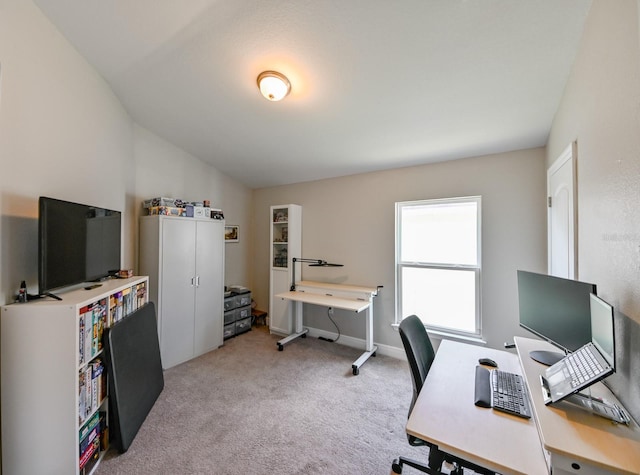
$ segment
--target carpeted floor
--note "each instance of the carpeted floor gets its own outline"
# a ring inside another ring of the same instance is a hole
[[[225,342],[224,347],[164,372],[165,388],[127,452],[121,455],[112,449],[96,470],[95,475],[132,474],[360,474],[389,474],[393,458],[403,455],[426,460],[427,449],[409,447],[404,430],[412,389],[407,362],[381,355],[372,358],[362,367],[358,376],[352,376],[351,364],[362,352],[352,348],[311,338],[298,339],[288,344],[282,352],[277,351],[277,336],[271,335],[263,325]],[[414,473],[410,468],[404,473]]]

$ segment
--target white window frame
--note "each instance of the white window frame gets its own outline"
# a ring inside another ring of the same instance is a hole
[[[473,271],[475,275],[475,331],[469,332],[447,327],[437,326],[425,323],[425,327],[432,333],[457,338],[476,340],[482,340],[481,297],[481,278],[482,262],[481,255],[482,203],[481,196],[462,197],[396,202],[396,253],[395,257],[396,269],[396,312],[395,321],[397,326],[403,318],[402,301],[402,271],[404,267],[427,268],[432,269]],[[453,263],[445,264],[422,262],[408,262],[401,261],[401,239],[402,225],[401,221],[402,209],[414,206],[437,205],[453,203],[469,203],[474,201],[477,205],[477,226],[476,233],[477,265],[466,265]]]

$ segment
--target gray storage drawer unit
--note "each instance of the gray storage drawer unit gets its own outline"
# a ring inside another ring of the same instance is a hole
[[[251,330],[251,292],[245,287],[240,290],[232,290],[225,292],[224,307],[224,327],[223,338],[227,339],[245,332]]]

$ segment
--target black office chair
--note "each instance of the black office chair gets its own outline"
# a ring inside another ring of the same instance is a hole
[[[435,351],[422,321],[417,316],[413,315],[402,320],[399,327],[400,334],[407,357],[413,382],[413,394],[410,406],[409,415],[413,409],[416,400],[422,388],[435,357]],[[392,474],[401,474],[403,465],[407,465],[428,474],[435,475],[440,475],[443,463],[447,462],[455,467],[450,473],[454,475],[462,475],[465,467],[479,474],[496,475],[493,471],[488,470],[473,463],[441,451],[435,444],[429,443],[407,433],[409,444],[413,446],[429,446],[428,465],[402,456],[392,462]]]

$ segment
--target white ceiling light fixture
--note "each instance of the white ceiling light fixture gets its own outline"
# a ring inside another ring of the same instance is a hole
[[[280,73],[275,71],[264,71],[257,76],[257,83],[260,91],[265,98],[271,101],[279,101],[288,95],[291,89],[291,85],[287,77]]]

